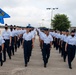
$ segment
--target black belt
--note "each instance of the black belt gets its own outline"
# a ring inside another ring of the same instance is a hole
[[[67,44],[65,43],[67,42],[63,41],[64,44]]]
[[[6,41],[11,40],[9,39],[3,39]]]

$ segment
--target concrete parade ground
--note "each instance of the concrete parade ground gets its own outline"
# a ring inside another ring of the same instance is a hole
[[[0,75],[76,75],[76,57],[74,60],[72,64],[73,68],[73,69],[70,70],[68,67],[68,65],[67,61],[65,62],[63,62],[63,60],[61,56],[58,51],[56,51],[53,47],[51,50],[51,54],[48,65],[47,64],[47,68],[44,68],[42,57],[41,51],[39,46],[39,42],[38,38],[36,38],[33,51],[32,54],[31,60],[30,61],[27,68],[26,66],[25,68],[24,64],[23,51],[22,47],[19,48],[17,52],[16,52],[14,56],[13,55],[11,60],[10,61],[7,55],[7,60],[2,67],[0,65]]]

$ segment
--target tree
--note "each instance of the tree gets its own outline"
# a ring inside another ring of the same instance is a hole
[[[63,31],[69,29],[71,25],[69,20],[67,16],[68,15],[62,14],[56,14],[53,20],[52,21],[52,25],[55,30],[58,30]]]

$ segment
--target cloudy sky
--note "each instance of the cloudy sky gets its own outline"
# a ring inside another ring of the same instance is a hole
[[[54,15],[59,13],[60,14],[66,14],[69,18],[69,19],[71,22],[72,26],[75,26],[76,24],[76,20],[75,22],[76,18],[76,6],[75,8],[76,4],[76,0],[0,0],[0,7],[5,11],[12,17],[8,19],[5,19],[5,23],[9,24],[10,26],[10,24],[22,26],[26,26],[30,23],[31,25],[36,27],[40,26],[44,25],[42,26],[50,27],[51,12],[51,10],[47,10],[45,9],[49,7],[51,8],[55,7],[59,8],[58,10],[54,10],[53,13],[53,17]],[[41,20],[44,19],[44,21]]]

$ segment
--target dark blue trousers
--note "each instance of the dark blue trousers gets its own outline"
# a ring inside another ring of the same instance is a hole
[[[0,54],[0,63],[2,60],[2,54],[1,52]],[[0,53],[1,51],[2,49],[1,45],[0,48]]]
[[[45,44],[44,42],[42,52],[44,64],[46,65],[48,62],[48,60],[50,56],[50,44]]]
[[[57,51],[59,46],[58,45],[58,40],[59,39],[55,38],[55,43],[56,49]]]
[[[12,37],[11,46],[10,48],[13,55],[14,55],[14,44],[15,40],[14,42],[14,37]]]
[[[55,49],[56,46],[55,41],[55,37],[53,37],[54,41],[53,39],[53,45]]]
[[[21,36],[20,41],[20,45],[22,45],[23,38]]]
[[[66,42],[63,41],[62,48],[62,54],[64,62],[66,61],[67,51],[65,51],[65,46]]]
[[[59,40],[60,42],[59,49],[59,53],[61,53],[62,49],[61,44],[61,40]]]
[[[5,40],[3,53],[4,61],[6,61],[6,51],[10,59],[11,57],[11,51],[9,47],[9,43],[10,41],[9,40]]]
[[[24,44],[24,60],[26,65],[30,59],[32,47],[32,45],[31,41],[26,41],[25,39]]]
[[[75,54],[76,46],[72,45],[74,46],[68,44],[68,63],[69,67],[71,67],[71,63],[75,57]]]
[[[17,50],[17,36],[15,36],[14,39],[14,43],[15,53]]]
[[[20,45],[20,37],[17,41],[17,46],[19,49]]]

